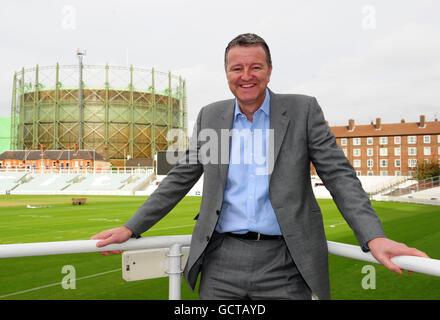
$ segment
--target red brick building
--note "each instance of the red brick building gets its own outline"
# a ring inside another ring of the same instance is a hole
[[[417,164],[424,161],[431,161],[439,163],[440,157],[440,122],[437,118],[433,121],[426,121],[425,116],[422,115],[419,122],[406,122],[402,119],[400,123],[382,124],[380,118],[368,125],[356,125],[354,120],[350,119],[347,126],[334,126],[330,127],[336,138],[337,143],[342,149],[356,171],[358,175],[415,175],[417,168]],[[314,167],[311,174],[315,174]]]
[[[0,154],[0,168],[15,169],[33,169],[37,170],[60,169],[75,169],[98,168],[110,168],[110,162],[105,160],[100,154],[96,153],[92,150],[15,150],[13,151],[6,151]]]

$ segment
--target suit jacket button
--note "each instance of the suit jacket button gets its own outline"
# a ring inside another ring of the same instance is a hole
[[[206,236],[206,239],[209,243],[210,237],[210,236]]]
[[[216,210],[216,214],[219,215],[220,214],[220,210]]]

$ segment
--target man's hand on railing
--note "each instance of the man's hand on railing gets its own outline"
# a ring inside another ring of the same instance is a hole
[[[102,247],[106,246],[110,244],[118,243],[122,243],[128,240],[133,235],[132,231],[124,226],[120,227],[103,231],[91,237],[92,240],[103,240],[96,243],[96,247]],[[100,253],[103,255],[109,255],[110,253],[114,254],[118,254],[122,253],[122,250],[117,250],[113,251],[104,251]]]
[[[381,263],[388,269],[397,273],[402,274],[402,270],[395,264],[390,259],[396,256],[416,256],[420,257],[429,258],[427,254],[415,248],[410,248],[404,244],[385,238],[375,238],[368,242],[368,246],[372,255]],[[408,273],[412,273],[410,270]]]

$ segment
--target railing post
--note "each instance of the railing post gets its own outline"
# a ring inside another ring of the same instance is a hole
[[[168,256],[169,262],[167,274],[169,275],[169,300],[181,300],[181,279],[182,273],[181,262],[182,252],[180,244],[173,244],[170,248]]]

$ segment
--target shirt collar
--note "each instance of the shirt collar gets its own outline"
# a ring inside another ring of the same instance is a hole
[[[265,98],[262,104],[257,110],[256,113],[258,110],[262,110],[265,114],[266,116],[270,116],[270,94],[268,88],[266,88],[266,93]],[[239,100],[235,99],[235,107],[234,118],[235,120],[238,115],[243,115],[239,107],[238,101]]]

